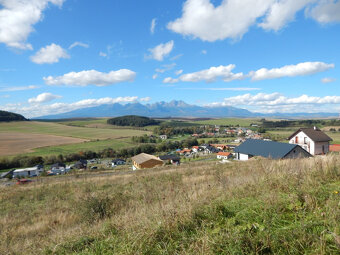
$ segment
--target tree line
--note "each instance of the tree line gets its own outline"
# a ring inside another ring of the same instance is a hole
[[[18,121],[27,121],[27,119],[23,116],[19,114],[14,113],[0,110],[0,122]]]
[[[90,151],[82,151],[75,153],[64,155],[61,154],[56,156],[54,155],[42,157],[38,156],[18,156],[11,158],[4,158],[0,159],[0,170],[16,168],[29,167],[40,164],[50,165],[56,163],[64,163],[77,161],[81,159],[106,158],[128,158],[136,155],[142,153],[148,153],[150,154],[159,152],[167,152],[172,151],[179,148],[190,147],[198,145],[197,139],[190,138],[180,141],[167,141],[157,144],[144,144],[136,146],[129,148],[124,148],[120,150],[115,150],[111,148],[108,148],[98,152]]]
[[[107,122],[108,124],[120,126],[126,126],[139,127],[143,127],[153,125],[157,125],[161,122],[147,117],[132,115],[126,115],[128,116],[124,116],[108,119]]]

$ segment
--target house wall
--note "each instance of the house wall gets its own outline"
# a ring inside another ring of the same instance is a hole
[[[163,165],[163,161],[153,160],[155,159],[151,159],[147,161],[140,164],[138,164],[135,162],[134,161],[134,166],[138,169],[148,168],[152,168],[156,166],[161,166]]]
[[[236,153],[236,159],[239,160],[244,161],[249,159],[250,158],[249,155],[240,153]]]
[[[316,143],[312,140],[302,131],[301,130],[298,134],[291,139],[290,139],[289,143],[293,144],[297,144],[299,145],[310,153],[310,154],[315,155],[321,154],[323,153],[322,146],[324,146],[324,153],[328,153],[329,151],[329,142],[316,142]],[[298,143],[296,143],[296,136],[298,139]]]
[[[295,148],[284,157],[284,159],[288,159],[289,157],[289,159],[300,158],[308,157],[310,156],[302,147],[298,146]]]

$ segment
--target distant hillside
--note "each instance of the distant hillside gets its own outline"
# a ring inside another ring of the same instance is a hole
[[[17,121],[27,121],[27,119],[23,116],[19,114],[14,113],[0,110],[0,122],[4,122]]]
[[[108,119],[107,122],[108,124],[122,126],[145,127],[145,126],[156,125],[160,123],[160,122],[150,118],[146,117],[139,116],[133,115],[127,115],[129,116],[115,117],[117,118]]]

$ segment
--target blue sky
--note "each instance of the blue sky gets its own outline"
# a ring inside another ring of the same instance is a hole
[[[134,0],[0,0],[0,109],[21,113],[28,117],[59,113],[81,108],[116,102],[126,103],[131,102],[152,103],[160,101],[182,100],[191,104],[215,106],[229,105],[259,112],[340,112],[339,74],[338,68],[340,33],[340,1],[326,0],[176,0],[167,1],[151,0],[146,1]]]

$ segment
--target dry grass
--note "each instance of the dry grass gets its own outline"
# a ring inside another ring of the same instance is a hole
[[[68,137],[59,136],[51,135],[37,134],[33,134],[10,132],[0,132],[0,156],[14,155],[17,154],[33,152],[33,149],[49,146],[54,146],[70,144],[81,143],[88,140],[83,139]]]
[[[271,253],[286,254],[337,254],[337,238],[340,234],[340,196],[333,191],[340,191],[340,160],[337,155],[309,159],[276,161],[258,160],[221,165],[199,162],[174,168],[168,167],[139,172],[128,175],[105,177],[81,177],[71,180],[53,179],[49,182],[37,183],[29,186],[3,188],[0,192],[0,254],[159,254],[242,254],[246,253],[259,254]]]

